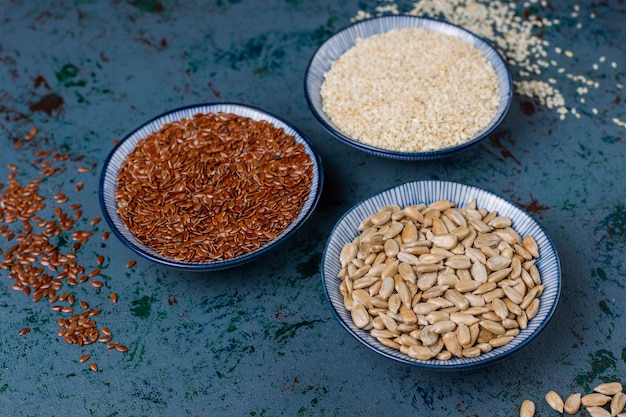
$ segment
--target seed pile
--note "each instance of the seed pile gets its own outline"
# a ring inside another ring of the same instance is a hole
[[[255,250],[276,237],[296,219],[311,189],[312,162],[303,145],[296,142],[293,136],[265,121],[258,121],[232,114],[218,113],[214,114],[201,114],[163,125],[158,131],[139,141],[120,168],[116,193],[118,212],[126,226],[138,240],[163,255],[180,261],[199,262],[227,259]]]
[[[7,242],[16,242],[11,246],[0,252],[3,258],[0,264],[0,269],[8,271],[8,278],[13,280],[12,288],[32,298],[32,302],[49,301],[52,311],[64,314],[56,320],[60,328],[58,334],[67,344],[88,345],[97,341],[108,342],[112,335],[98,328],[95,318],[100,312],[100,308],[91,308],[87,302],[76,299],[74,293],[63,289],[68,287],[72,288],[89,281],[101,272],[97,268],[89,271],[79,259],[78,252],[94,233],[93,230],[78,230],[77,226],[83,215],[80,203],[69,205],[70,213],[63,206],[68,204],[68,198],[62,191],[54,195],[53,199],[56,204],[50,218],[46,218],[46,197],[40,193],[39,184],[59,171],[58,164],[69,159],[69,154],[38,150],[34,154],[32,164],[38,167],[40,176],[23,185],[18,179],[18,165],[9,164],[10,171],[6,184],[0,183],[0,232]],[[66,240],[72,242],[71,251],[65,252],[54,242],[61,242]],[[33,140],[37,130],[33,128],[23,141]],[[95,216],[89,223],[93,228],[101,219]],[[30,332],[30,328],[23,328],[17,333],[22,336]],[[87,167],[78,167],[77,172],[89,172]],[[97,263],[101,264],[104,258],[99,255]]]
[[[579,392],[570,394],[565,400],[555,391],[550,391],[546,393],[545,400],[549,407],[561,414],[565,413],[571,415],[578,414],[583,406],[589,417],[626,417],[624,410],[626,403],[626,395],[623,391],[623,385],[619,382],[609,382],[597,385],[593,390],[593,392],[585,395]],[[527,399],[522,402],[520,409],[520,417],[534,417],[536,409],[536,404],[531,400]]]
[[[494,118],[499,105],[498,78],[492,66],[481,51],[454,36],[419,28],[395,30],[357,40],[355,45],[334,61],[321,86],[321,94],[324,111],[343,133],[356,140],[379,148],[410,152],[438,150],[466,142],[488,125]]]
[[[356,326],[366,330],[383,345],[396,349],[412,358],[421,360],[436,359],[447,360],[453,357],[476,357],[508,343],[537,315],[544,286],[535,262],[539,255],[538,245],[531,235],[521,237],[512,227],[512,219],[477,207],[475,200],[461,209],[446,199],[427,204],[418,204],[402,208],[396,205],[386,206],[363,220],[358,228],[361,233],[351,242],[345,244],[340,254],[340,292]]]
[[[506,60],[513,72],[515,93],[535,99],[548,109],[556,112],[562,121],[569,115],[580,119],[581,113],[576,106],[586,106],[585,97],[593,90],[600,88],[597,78],[606,78],[599,70],[614,71],[618,67],[615,61],[609,62],[604,55],[583,71],[592,75],[576,74],[567,69],[576,58],[576,53],[551,44],[544,34],[550,28],[562,25],[561,19],[548,19],[541,14],[550,8],[549,3],[544,0],[530,0],[522,2],[491,0],[420,0],[412,3],[410,9],[401,11],[397,3],[385,1],[384,5],[376,7],[373,11],[360,10],[352,20],[357,21],[376,16],[400,13],[417,16],[426,16],[447,21],[465,28],[492,42]],[[559,87],[560,81],[576,85],[576,92],[578,103],[567,102]],[[573,4],[573,10],[564,20],[580,19],[575,29],[583,29],[583,18],[593,20],[596,15],[581,16],[579,6]],[[598,108],[584,110],[592,117],[599,114]],[[613,122],[623,127],[618,118],[614,116]],[[615,86],[619,90],[623,89],[623,85],[618,82]]]

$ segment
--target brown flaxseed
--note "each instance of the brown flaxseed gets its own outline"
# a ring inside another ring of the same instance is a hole
[[[57,333],[66,343],[84,346],[98,341],[100,334],[96,323],[92,318],[100,313],[99,309],[90,310],[87,302],[79,301],[81,308],[86,310],[81,314],[74,314],[75,295],[63,290],[64,285],[76,286],[88,280],[90,276],[85,274],[85,267],[79,263],[77,251],[85,244],[94,232],[90,231],[73,230],[77,221],[58,206],[51,208],[52,214],[48,220],[39,214],[45,207],[46,197],[40,194],[39,185],[44,178],[35,178],[24,185],[19,182],[17,177],[19,166],[11,166],[6,185],[0,182],[0,235],[8,241],[14,240],[15,244],[5,250],[1,249],[0,269],[6,270],[8,278],[13,280],[11,288],[16,291],[21,291],[35,302],[47,299],[51,306],[51,311],[59,313],[70,313],[56,318],[59,329]],[[41,150],[35,152],[36,158],[33,162],[45,176],[53,175],[59,169],[53,162],[67,160],[70,155]],[[73,252],[65,253],[51,242],[64,231],[69,233],[74,241]],[[58,192],[49,199],[59,204],[65,203],[70,199],[62,192]],[[81,217],[80,203],[70,204],[76,218]],[[30,328],[23,328],[17,334],[24,335],[30,332]],[[99,217],[95,217],[90,224],[94,227],[99,221]],[[88,355],[81,357],[81,362],[88,360]],[[45,160],[53,154],[53,160]],[[81,182],[76,191],[83,187]],[[33,137],[37,129],[32,129]]]
[[[120,168],[116,193],[119,213],[124,223],[137,239],[161,254],[181,261],[198,262],[227,259],[255,250],[281,233],[298,215],[311,187],[312,162],[304,147],[280,129],[265,121],[257,121],[232,114],[208,113],[163,125],[158,131],[139,141]]]

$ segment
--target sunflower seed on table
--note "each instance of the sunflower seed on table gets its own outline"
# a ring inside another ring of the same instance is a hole
[[[585,408],[588,413],[589,413],[590,417],[612,417],[611,413],[607,410],[599,406],[589,406]]]
[[[592,393],[582,396],[581,401],[582,405],[586,407],[595,406],[599,407],[603,406],[611,401],[611,397],[607,395],[599,393]]]
[[[560,395],[556,392],[554,391],[550,391],[545,394],[545,399],[549,406],[554,410],[560,413],[563,413],[564,409],[564,402]]]
[[[573,393],[568,396],[564,404],[564,412],[565,412],[569,414],[574,414],[578,412],[582,403],[581,401],[582,395],[581,393]]]
[[[593,391],[599,393],[610,396],[618,393],[622,393],[623,387],[620,382],[611,382],[607,383],[603,383],[593,388]]]
[[[614,394],[610,404],[610,410],[612,415],[614,416],[619,414],[623,412],[626,405],[626,394],[620,391]]]
[[[536,407],[535,403],[531,400],[524,400],[521,405],[520,410],[520,417],[534,417],[536,409]]]

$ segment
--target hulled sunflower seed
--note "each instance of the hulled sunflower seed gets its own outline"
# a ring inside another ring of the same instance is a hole
[[[409,349],[417,341],[430,351],[413,352],[411,356],[434,357],[443,360],[456,356],[473,356],[510,342],[538,312],[542,289],[533,260],[514,253],[515,244],[527,251],[522,244],[522,238],[514,231],[506,218],[471,204],[462,209],[453,209],[447,201],[428,206],[420,204],[401,209],[395,205],[389,205],[363,220],[358,228],[361,234],[348,244],[344,245],[340,254],[340,292],[345,296],[345,305],[357,322],[387,346],[397,348],[408,355]]]
[[[581,402],[582,394],[580,393],[574,393],[570,395],[569,395],[566,400],[564,404],[564,411],[569,414],[576,414],[579,410],[582,403]]]
[[[531,400],[524,400],[521,405],[520,410],[520,417],[534,417],[536,409],[536,407],[535,403]]]
[[[626,405],[626,394],[620,391],[615,393],[611,401],[610,406],[611,415],[614,416],[618,415],[618,414],[622,413]]]
[[[612,417],[610,412],[607,410],[599,406],[588,406],[590,407],[586,407],[586,411],[589,413],[590,417]]]
[[[607,395],[599,393],[593,393],[585,395],[581,398],[581,402],[583,406],[588,407],[598,406],[599,407],[603,406],[611,401],[611,397]]]
[[[619,382],[611,382],[607,383],[603,383],[593,388],[593,391],[599,393],[609,396],[614,395],[623,391],[623,385]]]
[[[560,413],[563,413],[564,409],[564,402],[560,395],[556,392],[554,391],[550,391],[545,394],[545,399],[549,406],[554,410]]]

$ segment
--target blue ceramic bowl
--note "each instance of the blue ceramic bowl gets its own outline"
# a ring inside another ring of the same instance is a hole
[[[323,171],[321,158],[311,143],[294,128],[279,118],[259,109],[244,105],[228,103],[217,103],[190,106],[177,109],[158,116],[139,127],[119,142],[109,155],[104,164],[99,185],[99,196],[104,217],[116,236],[129,248],[142,257],[161,265],[183,270],[200,271],[218,270],[238,266],[253,260],[274,249],[294,234],[311,215],[319,201],[321,195],[323,180]],[[117,205],[115,194],[118,172],[125,159],[135,148],[139,140],[160,129],[163,124],[173,122],[183,118],[190,118],[199,113],[217,113],[219,112],[234,114],[259,121],[264,120],[279,128],[283,128],[285,133],[294,136],[296,142],[303,145],[313,164],[311,187],[308,197],[296,219],[281,233],[275,238],[256,250],[228,259],[206,262],[184,262],[165,257],[139,241],[135,237],[125,226],[116,211]]]
[[[305,79],[305,97],[312,112],[321,125],[333,136],[344,143],[367,153],[389,158],[403,160],[429,160],[450,155],[476,144],[489,135],[498,127],[505,117],[509,109],[512,97],[512,83],[510,74],[503,58],[489,43],[472,33],[456,25],[432,19],[412,16],[395,15],[374,18],[353,24],[337,33],[322,44],[314,54],[307,68]],[[343,133],[330,119],[323,109],[320,90],[325,78],[326,72],[330,70],[332,63],[341,57],[344,53],[355,45],[357,39],[387,32],[393,29],[405,29],[407,28],[421,28],[457,37],[481,51],[492,65],[499,79],[499,105],[496,113],[490,124],[475,135],[472,139],[458,145],[434,151],[416,152],[406,152],[383,149],[359,142]]]
[[[333,314],[342,326],[360,342],[377,353],[400,362],[432,370],[460,370],[480,367],[508,357],[530,343],[549,322],[557,306],[561,288],[561,268],[556,248],[544,228],[526,212],[509,201],[490,192],[474,186],[451,182],[430,180],[411,182],[386,190],[355,205],[338,221],[331,233],[324,252],[321,265],[322,284]],[[478,207],[512,218],[512,227],[522,236],[529,234],[534,237],[539,247],[540,257],[535,261],[545,288],[540,298],[540,307],[538,313],[528,324],[511,342],[474,358],[464,357],[460,358],[454,357],[448,360],[414,360],[398,350],[384,346],[367,331],[357,328],[353,323],[350,312],[345,308],[343,296],[339,289],[340,280],[336,277],[341,268],[339,260],[340,253],[345,243],[353,241],[358,233],[357,228],[362,220],[382,207],[389,204],[396,204],[401,207],[421,203],[427,204],[444,198],[455,203],[457,207],[463,207],[475,198]]]

